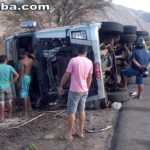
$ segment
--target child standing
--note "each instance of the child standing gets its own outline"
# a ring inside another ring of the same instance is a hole
[[[9,118],[12,118],[12,92],[11,87],[10,85],[16,82],[19,76],[18,74],[11,66],[7,65],[7,60],[5,55],[1,55],[0,58],[0,123],[3,122],[4,122],[5,116],[4,118],[5,100],[9,101],[8,102],[9,108]],[[10,81],[11,77],[11,73],[12,75],[13,73],[14,79],[12,82]]]

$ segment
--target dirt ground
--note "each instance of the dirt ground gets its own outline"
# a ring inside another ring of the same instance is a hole
[[[29,145],[34,145],[36,148],[36,150],[107,150],[110,146],[113,133],[113,128],[110,129],[102,132],[96,133],[85,133],[85,139],[82,140],[75,136],[72,142],[63,141],[60,137],[66,132],[67,128],[67,116],[65,112],[61,110],[62,111],[54,112],[48,112],[43,116],[19,128],[15,129],[10,129],[11,127],[15,127],[26,122],[43,113],[44,112],[35,111],[31,113],[30,113],[29,117],[25,119],[20,117],[14,117],[12,120],[6,118],[6,122],[0,124],[0,150],[26,150]],[[104,127],[112,125],[114,128],[114,125],[117,115],[117,111],[112,109],[106,109],[104,110],[95,110],[97,111],[92,110],[86,111],[87,116],[86,120],[85,129],[97,129],[104,128]],[[78,128],[78,119],[75,126],[74,133],[76,133]],[[16,116],[19,114],[18,113],[14,115]]]

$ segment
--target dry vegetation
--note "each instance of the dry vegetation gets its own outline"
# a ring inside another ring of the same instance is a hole
[[[50,6],[50,10],[48,11],[7,11],[4,15],[7,21],[8,21],[7,26],[7,31],[5,35],[8,36],[12,34],[20,31],[19,24],[24,21],[28,21],[31,20],[36,21],[38,25],[37,29],[42,29],[47,27],[58,26],[63,26],[87,22],[89,19],[89,17],[87,21],[87,17],[82,17],[90,12],[87,10],[96,10],[94,9],[101,10],[103,13],[104,11],[106,6],[110,6],[110,4],[108,1],[104,0],[77,0],[79,1],[73,0],[42,0],[42,5],[43,3],[51,5]],[[24,4],[36,4],[38,3],[34,0],[24,0]],[[19,2],[15,3],[18,5],[22,5],[22,3],[17,3]]]

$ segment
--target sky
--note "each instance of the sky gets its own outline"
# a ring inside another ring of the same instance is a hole
[[[138,10],[143,10],[149,12],[150,12],[150,0],[114,0],[112,1],[116,4],[122,5],[126,7],[132,8]]]

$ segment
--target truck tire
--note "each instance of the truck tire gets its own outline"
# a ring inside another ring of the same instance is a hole
[[[100,109],[100,101],[99,100],[95,100],[94,103],[94,107],[96,110]]]
[[[135,34],[122,34],[120,37],[120,42],[126,42],[130,43],[131,42],[135,42],[137,39],[137,35]]]
[[[148,36],[138,36],[138,38],[142,38],[146,41],[150,41],[150,37]]]
[[[127,34],[136,34],[137,30],[137,27],[135,26],[129,25],[125,25],[124,28],[124,33]]]
[[[123,25],[119,23],[115,22],[102,22],[102,26],[100,32],[103,34],[108,34],[106,33],[111,34],[119,34],[119,36],[122,32],[123,34]]]
[[[149,36],[149,32],[145,31],[137,31],[137,36]]]
[[[129,91],[118,91],[120,92],[116,92],[108,93],[108,99],[112,102],[124,102],[130,100],[129,93]]]
[[[143,36],[144,40],[146,41],[150,41],[150,37],[148,36]]]
[[[128,85],[136,84],[135,83],[136,77],[134,76],[129,78],[128,79]]]

